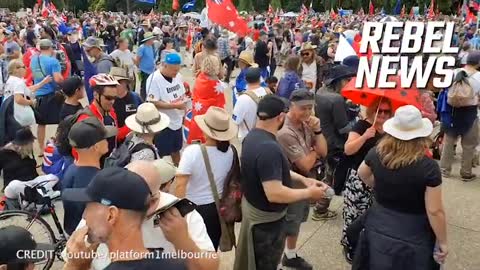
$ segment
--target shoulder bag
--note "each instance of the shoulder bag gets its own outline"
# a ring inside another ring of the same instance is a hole
[[[219,250],[223,252],[231,251],[235,245],[236,248],[236,243],[234,231],[234,223],[227,223],[224,218],[221,214],[220,199],[215,182],[213,173],[207,151],[206,146],[202,144],[200,145],[208,177],[210,183],[210,187],[214,198],[221,227],[221,235],[219,247]]]

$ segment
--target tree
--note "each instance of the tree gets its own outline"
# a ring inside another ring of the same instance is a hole
[[[276,9],[281,9],[282,7],[282,5],[281,0],[272,0],[271,3],[271,5],[274,11],[278,10]]]
[[[241,11],[250,11],[254,10],[254,7],[252,3],[252,0],[239,0],[238,5],[238,10]]]

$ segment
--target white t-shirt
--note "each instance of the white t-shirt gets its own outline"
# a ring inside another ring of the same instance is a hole
[[[305,63],[302,63],[303,70],[302,73],[302,80],[312,82],[313,84],[313,88],[311,89],[315,89],[316,85],[317,77],[317,66],[315,61],[314,61],[309,65]]]
[[[31,91],[30,90],[23,79],[15,76],[9,76],[9,77],[5,84],[4,93],[4,99],[6,99],[12,95],[17,94],[21,94],[25,96],[26,97],[31,97],[32,95]]]
[[[202,251],[216,252],[212,242],[209,237],[202,216],[195,210],[185,216],[190,237]],[[153,227],[153,220],[150,219],[145,221],[142,226],[143,241],[146,248],[163,248],[165,253],[171,253],[175,252],[174,246],[165,237],[161,228],[157,228]],[[96,270],[104,270],[110,263],[110,259],[106,256],[109,252],[108,246],[105,244],[100,244],[97,249],[97,256],[92,262],[91,269]],[[161,192],[158,209],[168,204],[177,199],[175,196],[170,194]],[[76,229],[78,230],[86,225],[85,219],[82,219]],[[62,253],[62,257],[67,261],[65,248]]]
[[[237,125],[239,125],[239,138],[244,138],[248,134],[249,130],[252,130],[255,126],[257,118],[256,114],[258,105],[255,102],[251,97],[245,94],[241,94],[237,99],[236,103],[233,110],[233,114],[232,118]],[[260,87],[253,90],[256,95],[260,98],[268,94],[264,87]],[[245,121],[248,127],[245,125]]]
[[[148,78],[146,82],[147,101],[161,101],[172,104],[173,103],[183,102],[187,100],[185,93],[184,83],[179,72],[176,77],[172,79],[172,82],[167,81],[159,71],[154,71]],[[168,128],[173,130],[177,130],[181,128],[183,123],[183,119],[185,115],[185,111],[176,109],[159,109],[159,111],[168,115],[170,119],[170,123]]]
[[[200,145],[196,144],[192,144],[184,149],[177,171],[177,174],[184,175],[190,175],[186,190],[186,198],[198,205],[203,205],[213,203],[214,199],[210,186],[204,160],[201,151]],[[233,162],[233,151],[230,149],[224,153],[220,151],[214,146],[206,146],[213,173],[219,196],[221,197],[226,176],[230,170]]]

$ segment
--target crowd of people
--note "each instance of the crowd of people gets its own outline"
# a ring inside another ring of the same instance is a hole
[[[320,221],[343,218],[343,228],[340,242],[346,260],[355,269],[436,269],[445,262],[448,252],[445,211],[442,202],[442,177],[451,177],[453,158],[458,137],[462,146],[461,179],[467,182],[476,179],[473,170],[478,142],[478,99],[480,92],[480,51],[475,50],[479,35],[475,27],[452,17],[440,18],[457,22],[453,44],[460,47],[454,85],[461,80],[470,86],[471,98],[468,104],[450,105],[454,90],[434,88],[431,83],[424,89],[410,89],[418,92],[420,104],[399,103],[388,97],[376,97],[368,106],[345,98],[342,91],[356,75],[360,57],[350,54],[337,62],[339,37],[352,41],[361,34],[363,20],[378,20],[379,16],[356,15],[332,18],[314,14],[304,21],[263,16],[263,23],[255,23],[248,36],[240,37],[216,25],[206,28],[199,21],[183,16],[94,13],[74,14],[53,12],[46,18],[20,18],[4,15],[0,27],[1,70],[0,145],[0,169],[3,173],[6,201],[17,201],[26,183],[50,179],[51,196],[61,197],[65,211],[63,225],[69,239],[64,253],[65,269],[219,269],[218,252],[236,249],[234,270],[277,269],[278,264],[295,269],[314,269],[299,253],[297,244],[302,224],[309,219]],[[28,238],[29,232],[17,227],[0,228],[0,264],[7,264],[7,269],[31,269],[31,261],[19,263],[12,252],[3,252],[4,248],[12,248],[12,237]],[[70,255],[91,251],[104,254],[132,251],[141,257],[114,258],[110,257],[80,258]],[[153,258],[149,254],[171,253],[177,250],[204,255],[182,260]],[[441,157],[440,166],[432,157],[430,136],[440,122],[442,140],[436,140],[432,148]],[[328,208],[334,195],[344,196],[342,212],[338,213]],[[191,88],[180,72],[190,67],[195,78]],[[46,138],[46,126],[59,124],[54,137]],[[233,112],[228,111],[228,93],[232,89]],[[234,235],[234,223],[241,223],[240,234]],[[26,248],[35,249],[35,244],[21,242]],[[33,153],[35,140],[40,151]],[[44,161],[39,167],[36,158],[41,157]],[[44,175],[37,174],[40,166]]]

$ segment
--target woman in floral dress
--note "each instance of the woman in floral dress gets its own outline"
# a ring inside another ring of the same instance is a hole
[[[374,147],[383,134],[383,123],[392,116],[392,108],[388,99],[382,99],[366,109],[366,118],[357,122],[354,126],[349,134],[347,141],[344,148],[345,153],[348,157],[349,164],[351,168],[345,183],[343,217],[344,223],[341,242],[344,248],[344,251],[347,261],[352,261],[354,247],[349,243],[346,234],[346,230],[350,224],[356,220],[360,216],[369,208],[372,202],[372,198],[371,189],[364,184],[358,177],[357,170],[369,150]]]

